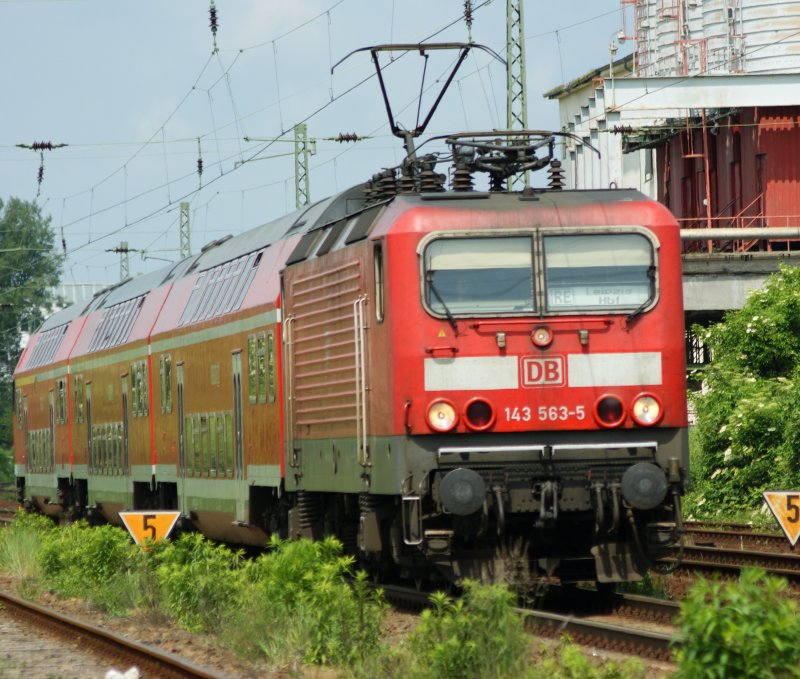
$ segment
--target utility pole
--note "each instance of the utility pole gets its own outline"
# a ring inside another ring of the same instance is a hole
[[[523,5],[525,0],[507,0],[507,52],[506,56],[507,94],[507,129],[512,130],[516,129],[523,130],[527,129],[527,109],[525,89],[526,75],[525,65],[524,18]],[[528,187],[530,183],[529,173],[525,172],[523,176],[517,175],[507,181],[509,190],[516,188]]]
[[[294,126],[294,149],[295,171],[296,205],[298,209],[309,204],[310,200],[309,175],[308,172],[309,158],[315,151],[313,139],[310,145],[307,135],[307,127],[303,122]]]
[[[179,231],[179,248],[180,256],[182,259],[191,255],[190,223],[189,218],[189,202],[180,202],[180,208]]]

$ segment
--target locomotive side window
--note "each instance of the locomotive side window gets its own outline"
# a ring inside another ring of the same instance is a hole
[[[544,249],[544,267],[547,311],[554,311],[635,309],[647,304],[654,296],[654,255],[652,243],[644,235],[632,233],[605,234],[545,235],[543,239]]]
[[[425,300],[431,312],[446,316],[472,314],[533,312],[535,308],[532,237],[527,236],[515,237],[452,238],[433,240],[424,251]]]

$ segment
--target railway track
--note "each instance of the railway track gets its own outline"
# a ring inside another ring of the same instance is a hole
[[[743,524],[713,523],[705,522],[689,522],[684,526],[686,537],[690,544],[697,546],[723,546],[733,548],[737,547],[742,550],[755,550],[762,549],[769,552],[790,553],[794,551],[784,534],[779,532],[770,532],[755,530],[750,526]]]
[[[85,652],[107,659],[108,665],[127,667],[136,666],[144,676],[168,679],[222,679],[222,675],[184,660],[173,655],[139,643],[87,623],[17,597],[7,592],[0,591],[0,604],[7,614],[12,616],[27,626],[33,626],[73,644],[77,641]]]
[[[528,630],[538,636],[557,638],[567,633],[577,644],[668,663],[672,661],[672,650],[679,642],[677,629],[673,624],[678,612],[678,603],[633,595],[617,595],[609,596],[590,590],[578,590],[566,595],[558,591],[544,600],[542,608],[517,608]],[[406,609],[420,610],[429,604],[429,594],[398,586],[387,586],[383,588],[388,602]]]

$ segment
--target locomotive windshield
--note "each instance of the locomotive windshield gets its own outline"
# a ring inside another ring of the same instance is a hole
[[[425,249],[425,290],[427,304],[434,313],[448,315],[524,312],[531,312],[535,310],[534,304],[532,238],[526,237],[500,237],[458,238],[435,240]]]
[[[592,234],[543,236],[544,270],[547,294],[547,309],[551,311],[584,310],[612,310],[637,308],[647,303],[653,295],[653,280],[654,276],[652,246],[649,240],[641,234]]]
[[[537,311],[537,289],[542,290],[538,302],[546,312],[558,313],[638,310],[648,305],[655,297],[655,264],[653,243],[641,233],[563,233],[553,234],[541,233],[521,236],[449,237],[432,240],[424,249],[424,292],[426,305],[433,314],[447,317],[473,315],[533,313]],[[537,271],[533,261],[541,261],[543,270]]]

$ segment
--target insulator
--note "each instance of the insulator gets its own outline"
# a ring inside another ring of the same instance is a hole
[[[464,167],[457,167],[453,172],[453,174],[451,185],[453,191],[471,191],[473,188],[473,179],[471,171]]]
[[[217,16],[217,10],[213,1],[212,0],[210,6],[209,10],[210,26],[212,34],[216,35],[218,27]]]
[[[41,184],[43,180],[44,173],[44,169],[43,164],[40,164],[38,171],[37,180],[38,184]]]
[[[414,177],[407,172],[402,172],[398,181],[397,189],[399,193],[407,194],[416,192],[416,182]]]
[[[199,176],[202,176],[203,170],[203,159],[198,157],[197,162],[197,172]]]
[[[34,142],[32,145],[32,149],[41,151],[44,150],[53,150],[53,146],[52,142],[48,141],[46,142]]]
[[[349,142],[355,142],[360,140],[359,134],[355,133],[339,133],[333,140],[340,143]]]
[[[384,199],[389,198],[397,194],[397,184],[394,171],[392,170],[385,170],[378,175],[377,187],[379,195],[379,199]]]
[[[421,171],[420,178],[420,192],[441,192],[445,190],[444,184],[446,178],[444,174],[440,174],[428,169]]]
[[[490,184],[489,188],[490,192],[501,192],[505,190],[505,183],[504,178],[498,172],[490,173]]]
[[[628,125],[615,125],[612,129],[612,133],[617,134],[632,134],[633,130],[632,126]]]
[[[364,186],[363,191],[365,198],[368,203],[373,201],[375,193],[373,181],[371,180],[366,182]]]
[[[550,162],[550,167],[548,171],[549,179],[549,188],[555,190],[559,190],[563,189],[564,183],[563,171],[561,167],[561,161],[555,159]]]

